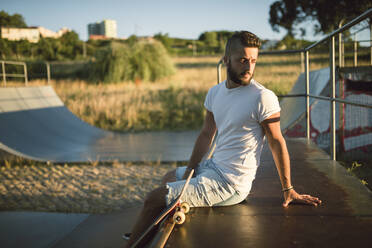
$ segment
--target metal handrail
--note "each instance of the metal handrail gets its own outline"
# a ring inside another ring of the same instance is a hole
[[[350,28],[364,20],[368,18],[372,18],[372,9],[370,9],[365,12],[351,21],[331,33],[320,40],[303,49],[293,50],[269,51],[265,51],[258,53],[263,55],[267,54],[274,55],[296,53],[300,53],[305,55],[303,59],[305,67],[305,82],[306,94],[301,94],[283,95],[280,97],[306,97],[306,133],[307,139],[310,139],[310,97],[322,100],[326,100],[331,102],[331,139],[331,156],[332,160],[336,160],[336,138],[335,103],[337,102],[361,107],[372,108],[372,105],[359,103],[354,102],[338,98],[336,98],[335,89],[335,83],[336,79],[335,74],[335,36],[340,35],[346,30]],[[309,89],[309,52],[310,50],[326,41],[330,41],[330,69],[331,89],[330,93],[331,97],[318,96],[310,94]],[[223,60],[222,58],[217,65],[217,82],[219,83],[221,79],[221,71]],[[371,65],[372,63],[372,46],[371,48]],[[371,41],[372,39],[372,34],[371,35]]]
[[[372,108],[372,104],[358,103],[342,99],[338,98],[334,98],[330,97],[321,96],[309,94],[308,96],[314,98],[318,99],[323,100],[333,101],[346,104],[357,106],[359,107]]]
[[[13,61],[8,61],[0,60],[0,62],[2,66],[2,73],[0,73],[3,79],[3,84],[5,88],[6,86],[6,78],[9,77],[22,77],[25,79],[25,83],[26,87],[28,83],[27,69],[27,65],[25,62]],[[7,75],[5,65],[8,64],[15,65],[19,65],[23,66],[23,74],[8,74]]]
[[[298,49],[296,50],[286,50],[270,51],[261,51],[260,50],[259,55],[275,55],[286,54],[301,53],[305,51],[304,49]]]
[[[330,97],[321,96],[310,94],[286,94],[284,95],[277,95],[277,97],[305,97],[309,96],[309,97],[322,100],[335,101],[335,102],[347,104],[356,106],[361,107],[372,108],[372,104],[358,103],[342,99],[338,98],[334,98]]]
[[[372,13],[372,9],[370,9],[365,12],[351,21],[340,28],[334,31],[317,42],[316,42],[309,46],[304,49],[306,51],[308,51],[318,45],[326,41],[340,33],[359,23],[370,16]]]

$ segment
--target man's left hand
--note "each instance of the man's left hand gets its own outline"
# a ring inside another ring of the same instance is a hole
[[[319,198],[304,194],[299,194],[293,189],[285,192],[284,193],[284,198],[283,207],[289,207],[287,206],[291,203],[305,204],[310,205],[317,206],[321,204],[321,200]]]

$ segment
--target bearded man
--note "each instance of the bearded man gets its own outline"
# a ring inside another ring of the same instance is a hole
[[[235,32],[227,42],[224,58],[227,70],[227,80],[213,87],[208,91],[205,101],[206,114],[203,126],[194,146],[188,165],[167,173],[163,179],[163,185],[148,194],[138,221],[134,228],[127,246],[136,241],[163,209],[173,201],[180,194],[186,178],[191,170],[195,169],[195,174],[180,201],[186,201],[192,207],[202,207],[225,206],[237,204],[245,200],[249,193],[260,162],[260,158],[266,137],[274,159],[282,187],[284,200],[283,207],[287,207],[290,203],[295,202],[318,206],[322,201],[313,196],[298,194],[292,186],[290,172],[290,160],[285,141],[282,135],[280,127],[280,108],[278,100],[275,94],[254,80],[253,76],[261,43],[259,38],[253,33],[246,31]],[[217,132],[216,147],[212,158],[201,162],[203,157],[208,151]]]

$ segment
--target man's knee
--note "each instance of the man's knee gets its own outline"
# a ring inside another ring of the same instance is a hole
[[[176,169],[171,171],[167,173],[166,173],[162,180],[162,185],[164,185],[169,182],[175,182],[177,180],[176,175]]]
[[[146,197],[144,203],[144,207],[149,209],[150,208],[157,208],[164,207],[166,206],[166,202],[165,198],[168,193],[168,189],[164,186],[162,187],[160,187],[150,192]]]

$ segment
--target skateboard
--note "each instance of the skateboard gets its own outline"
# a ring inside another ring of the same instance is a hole
[[[165,209],[161,212],[161,213],[155,220],[138,239],[135,243],[132,244],[131,248],[135,248],[149,233],[154,228],[168,216],[172,216],[172,221],[176,224],[183,224],[186,218],[185,214],[189,213],[190,207],[187,202],[181,202],[181,198],[189,184],[194,172],[194,169],[190,171],[190,172],[180,193],[176,199]]]

